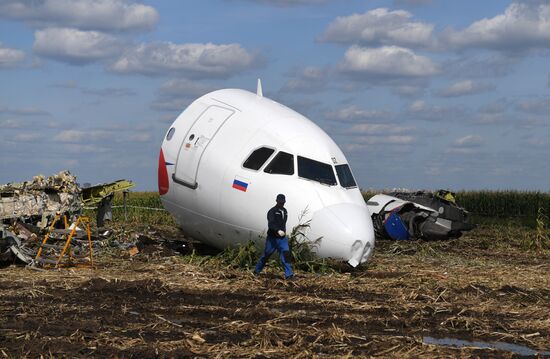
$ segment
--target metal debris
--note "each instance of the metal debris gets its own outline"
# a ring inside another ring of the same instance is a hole
[[[441,240],[455,238],[459,238],[463,232],[471,230],[475,227],[468,220],[468,212],[457,204],[453,192],[442,190],[435,192],[426,191],[410,192],[401,191],[384,194],[378,194],[370,198],[367,202],[372,218],[377,239],[384,239],[405,240],[414,239]]]
[[[76,177],[68,171],[62,171],[57,174],[47,177],[40,175],[36,176],[30,181],[0,185],[0,264],[5,265],[19,261],[32,266],[37,265],[59,264],[66,253],[73,264],[81,252],[87,251],[90,263],[92,263],[92,241],[88,223],[85,231],[78,228],[72,229],[76,224],[86,218],[81,216],[84,206],[96,205],[106,198],[113,196],[115,192],[123,192],[125,200],[129,189],[135,185],[131,181],[123,180],[91,186],[82,189],[76,181]],[[102,232],[102,236],[94,236],[94,240],[107,238],[113,233],[108,230]],[[46,243],[49,239],[56,243]],[[71,222],[76,223],[70,227]]]
[[[92,205],[99,204],[102,200],[104,198],[116,192],[126,192],[135,186],[133,182],[126,180],[119,180],[114,182],[100,184],[88,187],[84,187],[81,189],[82,193],[82,200],[85,205]]]
[[[69,171],[62,171],[55,175],[47,177],[40,175],[34,177],[32,181],[28,181],[20,183],[10,183],[0,186],[0,220],[3,221],[11,219],[21,219],[26,222],[35,222],[40,228],[45,228],[56,213],[79,213],[82,209],[82,201],[80,195],[81,191],[76,181],[76,177],[72,175]]]

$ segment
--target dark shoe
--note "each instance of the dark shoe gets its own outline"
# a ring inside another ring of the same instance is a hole
[[[295,278],[294,274],[291,275],[286,277],[285,276],[285,280],[294,280]]]

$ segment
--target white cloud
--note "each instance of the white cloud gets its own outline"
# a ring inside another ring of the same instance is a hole
[[[349,134],[372,135],[376,135],[401,134],[413,132],[415,129],[411,127],[400,126],[393,124],[387,124],[365,123],[360,123],[352,126],[349,130]],[[393,136],[394,140],[398,138],[402,140],[412,136]]]
[[[432,0],[394,0],[393,2],[397,5],[406,5],[413,6],[428,5],[432,3],[434,1]]]
[[[64,28],[49,28],[42,30],[35,31],[35,39],[33,49],[37,54],[44,57],[71,64],[81,65],[108,58],[113,56],[120,51],[120,41],[110,35],[94,31],[82,31],[74,29]]]
[[[545,147],[550,143],[547,138],[529,138],[526,142],[526,144],[532,147]]]
[[[64,144],[63,149],[67,152],[73,154],[83,154],[87,156],[91,154],[97,154],[111,152],[112,150],[104,146],[95,145],[87,144],[79,144],[71,143],[69,144]]]
[[[20,116],[49,116],[50,114],[49,112],[42,110],[34,108],[13,108],[0,106],[0,114],[6,114]]]
[[[215,87],[210,85],[205,84],[200,82],[194,81],[187,79],[173,79],[163,83],[158,91],[159,95],[166,96],[193,98],[193,99],[201,96],[209,92],[214,91]]]
[[[445,70],[445,75],[450,77],[466,79],[471,78],[481,78],[502,77],[510,74],[522,58],[516,54],[492,53],[475,54],[477,53],[467,53],[469,54],[454,59],[443,61],[442,66]]]
[[[366,45],[396,45],[410,47],[428,47],[433,45],[433,33],[434,25],[421,22],[417,22],[411,21],[412,16],[409,12],[402,10],[391,11],[385,8],[378,8],[367,12],[363,14],[354,14],[350,16],[343,17],[339,17],[329,25],[325,32],[320,38],[323,41],[342,43],[360,43]]]
[[[137,94],[134,90],[127,88],[116,88],[112,87],[100,88],[93,88],[81,87],[80,92],[85,95],[91,95],[101,97],[106,97],[110,98],[117,97],[125,97],[134,96]]]
[[[407,116],[412,120],[441,121],[457,120],[462,120],[465,114],[465,111],[462,107],[452,106],[447,107],[434,105],[430,105],[421,100],[417,100],[412,103],[409,107],[405,114]]]
[[[173,115],[175,112],[179,113],[184,109],[193,101],[188,98],[184,97],[179,98],[171,97],[157,97],[151,104],[151,108],[158,111],[165,111],[173,113],[169,117],[172,121],[175,119]],[[168,120],[166,118],[166,123]]]
[[[158,121],[165,124],[170,124],[174,122],[175,118],[172,114],[164,114],[158,118]]]
[[[472,47],[493,49],[507,51],[527,50],[534,48],[545,48],[550,46],[550,4],[542,2],[532,1],[525,2],[514,2],[503,13],[491,18],[485,18],[475,22],[463,30],[459,31],[448,29],[441,37],[452,46],[459,48],[468,48]]]
[[[388,111],[374,110],[368,110],[362,109],[354,105],[350,105],[328,113],[326,117],[329,119],[343,121],[376,120],[386,120],[392,117],[392,113]]]
[[[530,113],[547,115],[550,110],[550,97],[539,97],[537,98],[532,98],[525,100],[519,101],[516,105],[516,109],[520,111]]]
[[[193,100],[203,95],[216,89],[214,86],[209,85],[199,82],[186,79],[173,79],[163,83],[159,89],[158,88],[156,99],[152,102],[151,107],[156,110],[176,112],[177,111],[181,111]],[[173,122],[173,115],[169,117]]]
[[[480,125],[501,125],[505,123],[512,122],[512,120],[508,114],[498,113],[480,113],[470,118],[469,122]]]
[[[386,46],[378,48],[365,48],[357,46],[352,46],[345,53],[344,60],[340,63],[339,67],[342,72],[357,75],[392,78],[399,77],[422,77],[434,75],[439,73],[439,66],[433,62],[430,58],[415,54],[412,50],[395,46]]]
[[[414,101],[409,107],[409,110],[413,112],[417,112],[422,111],[427,108],[425,101],[421,100],[416,100],[418,101]]]
[[[455,140],[453,144],[453,147],[458,148],[466,148],[479,147],[483,145],[483,140],[481,136],[477,135],[469,135],[462,137]]]
[[[95,141],[99,141],[112,139],[115,135],[112,131],[98,130],[85,131],[81,130],[64,130],[59,133],[54,137],[54,141],[69,143],[73,143]]]
[[[19,50],[5,47],[0,43],[0,68],[9,67],[14,66],[23,60],[25,56],[24,52]]]
[[[511,106],[511,101],[506,98],[500,98],[498,99],[480,106],[479,111],[480,113],[493,114],[501,114],[507,111]]]
[[[126,97],[135,96],[137,93],[133,90],[129,88],[108,87],[100,88],[92,88],[79,85],[76,81],[70,79],[69,81],[51,84],[50,87],[71,90],[77,90],[81,93],[85,95],[89,95],[101,97],[106,97],[110,98],[117,97]]]
[[[175,44],[171,42],[156,42],[154,43],[140,44],[129,49],[112,64],[111,70],[121,73],[139,73],[149,75],[178,74],[188,77],[218,77],[225,78],[256,65],[258,60],[256,56],[250,53],[238,44],[228,44],[216,45],[211,43],[203,44]]]
[[[480,154],[480,150],[477,148],[471,148],[451,147],[453,148],[449,148],[444,152],[448,154],[461,155],[476,155]]]
[[[5,129],[15,129],[23,127],[21,121],[20,121],[13,119],[7,119],[5,120],[0,120],[0,128]]]
[[[464,81],[457,82],[450,85],[447,88],[437,92],[437,95],[444,97],[456,97],[470,95],[495,90],[495,86],[488,84],[475,81],[471,80],[462,80]]]
[[[48,0],[36,1],[14,0],[2,0],[0,4],[0,18],[25,21],[35,26],[41,27],[48,26],[77,28],[83,30],[118,31],[130,31],[151,29],[158,21],[159,17],[158,13],[153,7],[124,0]]]
[[[526,129],[532,131],[538,127],[537,133],[542,128],[548,128],[550,125],[550,121],[545,117],[537,117],[529,116],[523,117],[523,116],[519,118],[515,118],[515,122],[514,124],[516,128],[522,129]]]
[[[414,136],[404,135],[391,135],[389,136],[363,136],[355,138],[352,142],[344,145],[343,147],[346,151],[351,152],[360,151],[373,146],[378,145],[385,145],[389,146],[393,145],[398,146],[405,146],[413,144],[416,142],[416,138]]]
[[[66,130],[59,133],[59,134],[54,137],[54,141],[65,142],[79,142],[84,140],[87,134],[83,131],[73,130]]]
[[[246,0],[250,2],[272,5],[275,6],[284,7],[304,5],[317,5],[326,3],[332,0]]]
[[[131,142],[149,142],[152,140],[152,136],[151,133],[147,132],[140,132],[142,133],[137,133],[129,136],[128,139]]]
[[[414,97],[422,95],[425,90],[424,87],[415,85],[401,85],[392,89],[392,92],[401,97]]]
[[[311,92],[323,90],[327,83],[327,76],[328,70],[318,67],[309,66],[301,70],[296,70],[291,73],[289,78],[281,90],[289,92]]]
[[[18,133],[20,134],[16,134],[13,138],[14,141],[19,142],[31,142],[39,140],[43,138],[44,137],[42,134],[38,133]]]

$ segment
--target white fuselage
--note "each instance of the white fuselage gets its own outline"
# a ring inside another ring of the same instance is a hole
[[[180,114],[168,131],[162,144],[159,166],[159,190],[163,205],[173,215],[185,234],[219,248],[244,244],[251,240],[261,244],[266,235],[267,227],[266,213],[275,203],[276,194],[285,194],[288,213],[287,232],[300,223],[310,221],[306,231],[308,239],[312,241],[319,239],[314,249],[319,256],[344,259],[354,266],[366,261],[374,248],[374,234],[371,217],[357,185],[346,188],[336,169],[349,168],[344,154],[329,136],[315,124],[300,114],[276,102],[244,90],[226,89],[210,93],[196,100]],[[251,154],[257,155],[263,151],[268,158],[264,162],[258,161],[250,168]],[[316,178],[318,172],[324,176],[334,177],[334,183]],[[290,171],[285,158],[290,158],[292,171]]]

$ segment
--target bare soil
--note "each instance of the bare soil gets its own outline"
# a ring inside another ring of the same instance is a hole
[[[354,271],[321,275],[299,272],[293,281],[283,281],[280,268],[271,267],[257,278],[246,270],[194,264],[173,249],[143,245],[140,254],[130,257],[124,250],[99,256],[97,269],[70,269],[38,271],[12,265],[0,271],[0,357],[107,357],[130,358],[175,357],[281,358],[338,357],[493,357],[515,358],[521,355],[502,350],[471,348],[457,348],[422,343],[424,336],[520,344],[536,350],[550,350],[550,255],[492,243],[492,234],[480,228],[464,238],[447,242],[419,242],[407,243],[381,242],[369,264]],[[184,243],[176,231],[166,230],[162,236]]]

